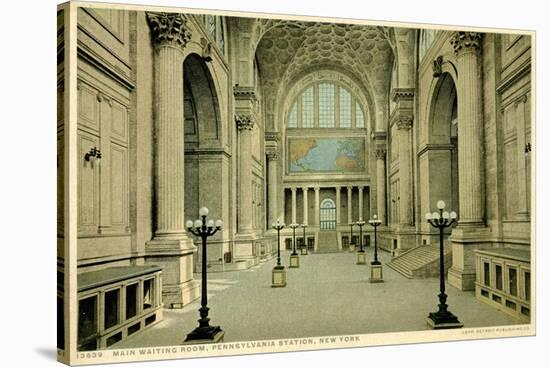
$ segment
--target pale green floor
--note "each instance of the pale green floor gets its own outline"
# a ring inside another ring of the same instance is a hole
[[[219,325],[225,332],[225,342],[332,335],[427,330],[426,319],[428,313],[437,310],[439,283],[438,278],[420,279],[407,279],[385,266],[391,257],[382,251],[378,256],[384,265],[384,283],[374,284],[369,283],[369,265],[355,265],[356,253],[318,254],[300,256],[301,267],[297,269],[287,269],[287,286],[283,288],[271,288],[271,271],[275,263],[274,259],[245,271],[208,274],[208,304],[210,311],[211,325]],[[189,332],[198,325],[200,298],[180,310],[164,310],[164,321],[148,329],[116,344],[112,348],[129,348],[149,346],[176,345],[181,343]],[[447,285],[449,310],[455,314],[466,327],[494,326],[520,324],[518,320],[475,299],[474,293],[460,291]],[[288,266],[289,251],[282,255],[283,265]],[[367,250],[368,262],[372,259],[372,251],[371,247]]]

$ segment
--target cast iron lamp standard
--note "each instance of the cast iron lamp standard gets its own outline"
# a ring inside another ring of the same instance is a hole
[[[383,282],[383,271],[382,264],[378,261],[377,252],[377,227],[381,224],[381,220],[378,219],[376,213],[372,219],[367,222],[374,228],[374,259],[371,263],[371,274],[369,282],[376,283]]]
[[[366,265],[366,254],[363,248],[362,243],[362,227],[366,224],[364,223],[366,222],[361,219],[355,223],[359,226],[359,249],[357,253],[357,264],[360,265]]]
[[[207,306],[207,262],[207,238],[213,235],[221,229],[223,223],[220,219],[215,222],[212,220],[207,221],[206,219],[209,212],[208,208],[203,207],[198,211],[202,219],[198,219],[194,222],[190,220],[186,223],[187,230],[194,235],[201,238],[202,242],[202,275],[201,298],[201,307],[199,311],[201,317],[199,320],[199,326],[187,335],[185,342],[196,343],[219,342],[223,340],[224,333],[219,326],[210,326],[208,317],[209,309]]]
[[[272,226],[273,229],[277,230],[277,265],[273,268],[272,275],[272,287],[286,287],[286,275],[284,266],[281,265],[280,248],[280,231],[285,227],[285,223],[280,223],[278,219],[277,223],[273,223]]]
[[[308,253],[308,251],[306,241],[306,232],[307,224],[304,223],[300,225],[302,227],[303,231],[303,241],[301,249],[301,255],[307,255]]]
[[[295,232],[296,228],[300,225],[293,223],[288,226],[292,228],[293,234],[293,251],[290,256],[290,259],[289,268],[299,268],[299,256],[297,252],[296,251],[296,243]]]
[[[349,223],[350,229],[350,237],[348,251],[350,252],[354,252],[355,250],[355,244],[353,241],[353,226],[357,223],[351,222]]]
[[[459,322],[458,318],[449,311],[447,310],[448,306],[446,303],[447,296],[445,292],[444,252],[444,229],[451,226],[456,221],[457,215],[455,211],[448,212],[442,210],[446,207],[444,201],[441,200],[437,202],[437,207],[440,212],[428,213],[425,216],[426,220],[434,227],[439,229],[440,241],[440,289],[438,311],[430,313],[427,319],[427,322],[430,327],[434,329],[442,329],[459,328],[463,327],[463,324]]]

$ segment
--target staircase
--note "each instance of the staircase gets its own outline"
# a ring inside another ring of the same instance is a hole
[[[318,245],[316,253],[333,253],[338,251],[337,235],[337,231],[319,231],[318,236]]]
[[[435,277],[439,276],[439,246],[425,245],[411,249],[392,259],[387,265],[392,269],[409,279],[416,278],[420,278]],[[451,265],[452,260],[450,248],[445,248],[444,254],[445,262],[445,269],[448,269]]]

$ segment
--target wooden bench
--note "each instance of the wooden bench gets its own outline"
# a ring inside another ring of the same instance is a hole
[[[104,349],[131,335],[150,327],[163,319],[162,303],[162,293],[161,268],[157,266],[123,266],[82,273],[77,276],[78,288],[78,350],[82,351],[89,350]]]
[[[476,256],[476,298],[511,315],[527,322],[530,320],[531,279],[530,266],[530,251],[518,249],[505,249],[491,249],[475,250]]]

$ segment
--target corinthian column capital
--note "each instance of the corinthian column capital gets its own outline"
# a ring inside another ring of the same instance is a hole
[[[456,55],[458,55],[463,52],[470,51],[476,51],[480,49],[482,34],[475,32],[455,32],[452,36],[449,41],[453,48]]]
[[[375,153],[376,158],[380,160],[381,160],[385,159],[386,155],[386,148],[376,148]]]
[[[184,16],[184,15],[176,13],[167,13],[147,12],[147,20],[152,33],[152,38],[156,47],[168,44],[184,48],[191,38],[192,34],[187,25],[187,21]]]
[[[411,129],[413,121],[413,116],[400,116],[396,121],[396,125],[398,129],[407,129],[405,130]]]
[[[253,116],[249,114],[237,114],[236,116],[235,114],[235,119],[236,125],[238,130],[242,131],[243,130],[252,130],[254,125],[254,123]]]

